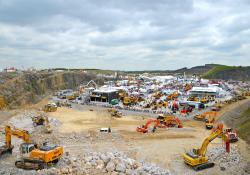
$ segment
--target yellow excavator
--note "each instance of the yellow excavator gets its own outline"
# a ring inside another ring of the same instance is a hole
[[[47,116],[43,114],[39,114],[38,116],[32,117],[33,124],[34,126],[43,125],[45,127],[45,131],[46,133],[50,133],[52,132],[52,128],[49,122],[49,120]]]
[[[16,161],[14,165],[18,168],[33,170],[36,170],[45,168],[49,166],[50,165],[57,163],[59,159],[60,159],[64,152],[63,147],[51,144],[45,143],[40,147],[37,146],[37,144],[31,142],[30,136],[28,131],[19,129],[17,128],[12,128],[8,125],[6,126],[5,127],[5,145],[1,147],[0,148],[0,155],[2,155],[6,153],[12,153],[12,149],[15,147],[11,144],[11,137],[12,135],[22,139],[25,142],[20,145],[21,159]]]
[[[213,167],[214,165],[214,163],[213,162],[209,162],[207,157],[206,156],[207,148],[210,142],[214,140],[216,138],[220,136],[222,136],[222,139],[226,141],[227,140],[227,136],[224,134],[223,129],[223,124],[218,124],[218,125],[214,131],[203,141],[201,148],[197,149],[193,149],[191,152],[183,154],[184,161],[187,165],[191,166],[194,170],[200,170]]]

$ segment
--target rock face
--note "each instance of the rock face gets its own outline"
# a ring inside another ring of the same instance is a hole
[[[118,152],[111,152],[103,153],[91,152],[83,156],[73,157],[69,153],[62,158],[55,167],[50,168],[37,171],[27,171],[19,169],[13,168],[6,169],[0,170],[0,174],[18,174],[23,175],[29,174],[46,175],[63,174],[67,175],[72,174],[95,174],[100,175],[104,174],[135,175],[147,174],[162,175],[168,175],[171,173],[167,170],[161,169],[161,168],[149,163],[142,162],[138,162],[135,160],[127,157],[124,153]]]
[[[69,88],[73,89],[82,83],[86,83],[92,79],[98,84],[102,84],[106,79],[101,79],[96,77],[95,75],[82,72],[78,71],[67,71],[63,72],[49,72],[27,73],[23,73],[16,76],[12,78],[8,76],[5,81],[0,84],[0,96],[3,96],[8,107],[14,108],[18,106],[36,102],[40,100],[43,96],[48,94],[56,90]]]

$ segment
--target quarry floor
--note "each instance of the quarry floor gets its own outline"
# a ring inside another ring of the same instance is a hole
[[[169,169],[172,174],[233,174],[238,172],[230,171],[221,171],[219,166],[198,172],[196,172],[183,163],[182,154],[192,149],[200,146],[205,137],[206,137],[212,132],[205,129],[205,124],[200,121],[195,121],[191,119],[182,120],[184,128],[172,128],[166,129],[160,128],[154,133],[149,133],[145,134],[136,132],[136,127],[146,123],[148,116],[136,115],[131,114],[125,115],[121,118],[112,118],[106,108],[92,107],[86,107],[77,105],[73,105],[73,108],[67,108],[61,107],[55,112],[49,113],[49,117],[54,119],[60,123],[55,126],[52,135],[47,134],[43,136],[40,134],[38,135],[39,139],[45,139],[60,144],[65,147],[65,152],[68,152],[72,155],[77,155],[87,151],[98,151],[102,152],[115,150],[125,152],[133,158],[137,160],[141,160],[156,164],[163,168]],[[241,140],[235,144],[244,159],[250,162],[249,146],[242,140]],[[8,111],[0,114],[0,122],[2,126],[13,116],[24,111]],[[208,149],[219,147],[223,147],[223,143],[221,139],[217,138],[209,145]],[[241,101],[224,107],[220,113],[221,114],[226,111],[234,109],[234,106],[240,105]],[[111,127],[112,131],[111,133],[104,133],[100,134],[99,130],[104,127]],[[7,158],[6,164],[3,166],[13,166],[15,158]],[[32,108],[37,108],[43,105],[46,101],[45,100]]]

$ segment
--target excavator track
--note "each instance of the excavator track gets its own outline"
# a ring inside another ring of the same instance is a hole
[[[198,171],[209,168],[211,168],[216,164],[209,162],[211,163],[206,163],[198,165],[194,167],[194,170]]]
[[[15,166],[18,168],[28,170],[39,170],[44,169],[44,163],[39,161],[31,161],[19,160],[15,162]]]

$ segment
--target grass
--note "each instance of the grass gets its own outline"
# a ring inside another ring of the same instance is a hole
[[[242,70],[242,71],[246,70],[247,67],[237,66],[228,66],[224,65],[212,64],[213,68],[207,72],[202,76],[205,78],[211,78],[215,77],[218,73],[222,71],[233,70]]]
[[[241,138],[245,140],[249,143],[250,143],[250,108],[248,108],[241,116],[241,122],[238,123],[237,126],[238,133]]]

